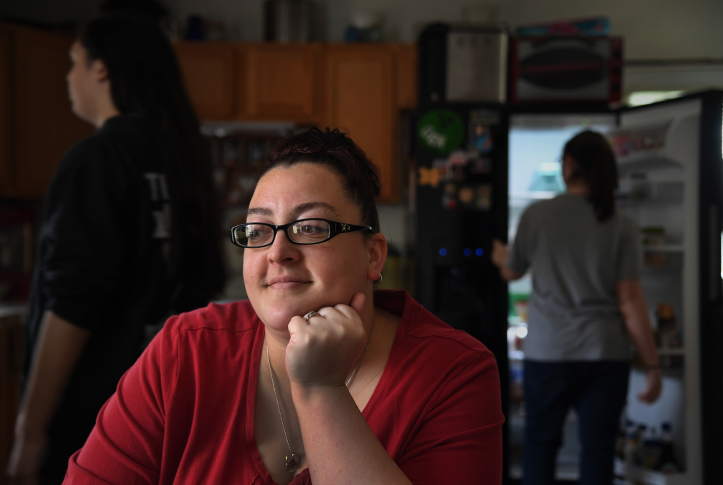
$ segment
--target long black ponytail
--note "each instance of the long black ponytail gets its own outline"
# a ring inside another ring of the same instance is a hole
[[[589,189],[589,199],[593,205],[597,219],[601,222],[605,221],[615,214],[615,196],[618,186],[618,176],[615,156],[609,143],[600,133],[588,130],[577,134],[564,145],[563,156],[569,156],[574,160],[576,168],[572,174],[572,179],[583,180]]]
[[[167,180],[172,204],[169,270],[170,283],[181,290],[181,294],[195,300],[208,300],[222,292],[225,281],[225,271],[221,249],[219,214],[213,187],[211,162],[199,130],[199,123],[184,87],[179,66],[172,48],[160,29],[151,22],[117,13],[102,16],[88,22],[80,31],[79,40],[88,53],[89,61],[102,60],[108,71],[113,102],[121,113],[137,113],[144,117],[150,130],[151,139],[156,140],[157,155]]]

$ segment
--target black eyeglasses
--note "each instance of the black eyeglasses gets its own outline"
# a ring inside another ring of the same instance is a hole
[[[283,225],[277,225],[262,223],[246,223],[235,226],[230,229],[231,240],[235,245],[245,248],[261,248],[273,244],[278,230],[283,230],[291,243],[302,245],[313,245],[327,241],[340,234],[374,229],[370,226],[354,225],[323,219],[302,219]]]

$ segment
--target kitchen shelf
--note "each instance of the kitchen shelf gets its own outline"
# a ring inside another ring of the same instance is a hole
[[[687,485],[688,483],[685,473],[669,474],[664,474],[658,471],[629,465],[616,457],[614,473],[625,480],[625,483],[635,484],[640,483],[647,485]]]

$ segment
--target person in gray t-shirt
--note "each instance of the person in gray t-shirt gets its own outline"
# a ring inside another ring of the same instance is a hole
[[[499,241],[495,241],[492,259],[506,281],[518,279],[531,269],[533,287],[528,310],[528,334],[524,343],[526,420],[523,480],[524,485],[553,483],[556,453],[560,446],[562,425],[569,409],[574,406],[578,414],[582,451],[579,483],[612,483],[614,442],[627,393],[631,340],[647,367],[646,389],[637,397],[646,402],[654,402],[660,394],[662,386],[659,360],[653,339],[646,305],[639,280],[641,266],[638,227],[632,218],[615,210],[615,192],[617,188],[617,169],[614,155],[603,135],[586,130],[568,141],[563,152],[563,175],[568,193],[532,205],[522,215],[515,240],[510,250]]]
[[[522,216],[516,238],[508,257],[506,267],[522,276],[534,263],[533,288],[529,301],[528,318],[530,323],[524,349],[526,359],[538,361],[604,360],[625,361],[630,360],[630,341],[618,308],[616,285],[617,281],[638,279],[640,263],[637,224],[629,215],[617,212],[601,223],[595,216],[593,204],[584,195],[568,193],[530,206]]]

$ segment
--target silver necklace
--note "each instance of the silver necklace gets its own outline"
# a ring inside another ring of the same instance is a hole
[[[305,445],[303,445],[297,452],[293,452],[289,441],[282,414],[275,385],[273,374],[273,369],[270,361],[268,345],[266,345],[266,353],[274,395],[284,434],[290,454],[285,457],[285,465],[288,472],[293,473],[296,471],[301,461],[301,453],[303,452]],[[346,382],[347,389],[360,365],[369,346],[373,334],[374,322],[373,322],[371,327],[369,339],[365,348],[357,364],[352,373]]]

